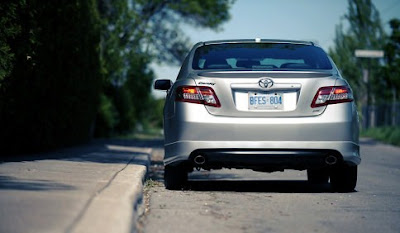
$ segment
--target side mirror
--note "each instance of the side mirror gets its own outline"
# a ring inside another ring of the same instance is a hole
[[[170,80],[166,79],[158,79],[160,80],[156,80],[154,84],[154,89],[159,90],[169,90],[173,84],[174,83]]]

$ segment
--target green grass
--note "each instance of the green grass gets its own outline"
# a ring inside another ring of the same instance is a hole
[[[361,136],[364,137],[368,137],[376,139],[380,141],[394,145],[400,146],[400,127],[380,127],[376,128],[372,128],[364,130],[361,131]]]

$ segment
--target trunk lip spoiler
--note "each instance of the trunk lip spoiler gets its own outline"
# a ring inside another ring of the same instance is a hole
[[[196,77],[201,78],[201,77],[214,78],[261,78],[265,77],[272,78],[313,78],[334,77],[340,77],[338,74],[332,71],[326,72],[328,71],[284,71],[280,72],[274,71],[271,72],[267,71],[203,71],[201,72],[194,72],[192,78],[196,79]]]

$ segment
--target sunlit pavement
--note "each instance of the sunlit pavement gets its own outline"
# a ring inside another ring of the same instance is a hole
[[[89,145],[57,151],[50,153],[6,158],[7,162],[0,163],[0,231],[5,233],[24,232],[131,232],[136,216],[135,204],[141,199],[143,181],[149,161],[150,148],[143,142],[136,142],[128,140],[100,140]],[[151,142],[147,143],[151,146]]]
[[[382,144],[364,138],[361,143],[362,164],[359,168],[359,181],[355,192],[347,193],[332,193],[329,184],[321,185],[311,185],[306,182],[306,172],[290,171],[271,173],[260,173],[247,170],[240,170],[200,171],[191,175],[188,189],[181,191],[168,191],[163,187],[162,178],[162,167],[157,158],[153,160],[151,176],[158,182],[154,182],[148,194],[148,207],[145,215],[141,218],[139,223],[141,232],[151,233],[160,232],[281,232],[400,232],[400,185],[398,181],[400,176],[400,148]]]

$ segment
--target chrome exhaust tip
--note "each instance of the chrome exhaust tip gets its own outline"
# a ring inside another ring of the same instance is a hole
[[[325,159],[325,163],[328,165],[332,165],[336,164],[338,160],[335,156],[331,155],[329,157],[328,155]]]
[[[197,155],[194,159],[195,164],[197,165],[201,165],[205,164],[206,160],[206,158],[202,155]]]

